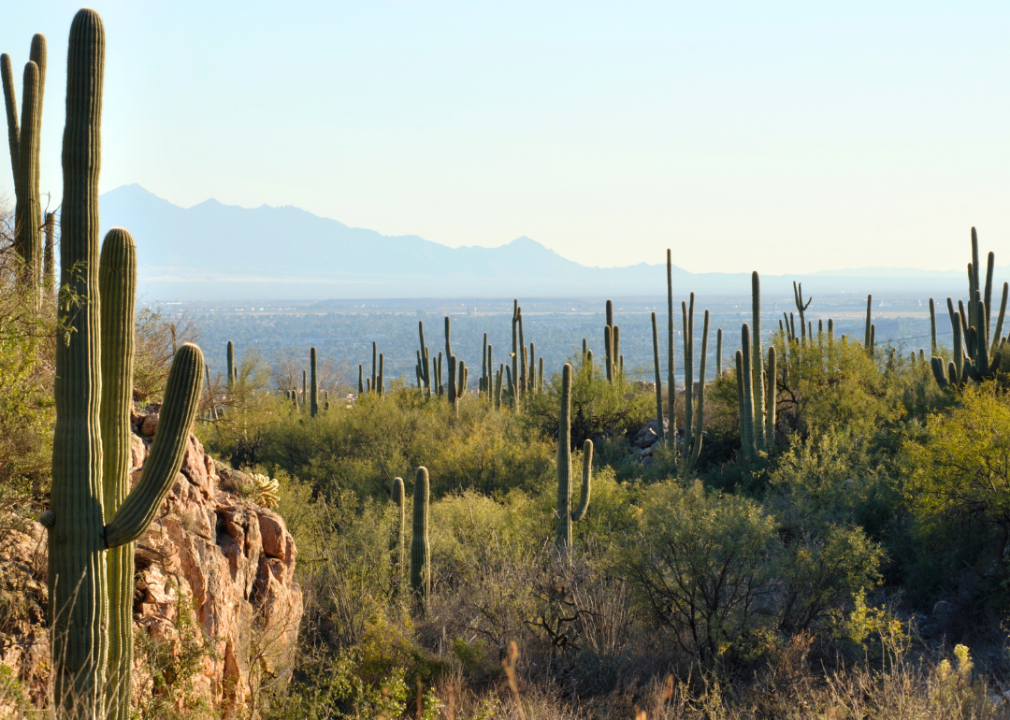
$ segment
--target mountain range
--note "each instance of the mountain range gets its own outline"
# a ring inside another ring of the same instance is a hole
[[[116,225],[129,229],[137,242],[140,290],[144,300],[301,300],[367,298],[636,297],[665,294],[666,276],[664,264],[607,268],[589,267],[567,259],[526,236],[494,249],[477,246],[452,248],[415,236],[385,236],[372,230],[354,228],[291,206],[244,208],[209,200],[189,208],[179,207],[133,183],[102,194],[99,202],[103,233]],[[792,280],[806,281],[805,290],[823,294],[959,293],[964,272],[930,272],[899,268],[868,268],[849,270],[823,271],[806,276],[761,275],[764,292],[790,295]],[[728,296],[750,294],[750,277],[744,273],[692,273],[674,266],[673,282],[685,290]]]

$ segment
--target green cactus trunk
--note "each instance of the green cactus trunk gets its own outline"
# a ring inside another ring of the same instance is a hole
[[[716,379],[721,378],[723,374],[723,332],[720,327],[717,331],[716,370]]]
[[[999,349],[1002,339],[1002,333],[1005,317],[1008,298],[1008,293],[1010,293],[1010,284],[1005,282],[1002,289],[1000,308],[995,329],[991,339],[991,355],[995,356]]]
[[[405,556],[405,490],[402,478],[396,476],[393,481],[391,494],[393,502],[397,509],[397,519],[394,523],[394,529],[395,535],[393,553],[393,565],[398,578],[403,571]]]
[[[693,403],[694,391],[694,362],[693,327],[694,293],[690,294],[690,305],[682,300],[682,313],[684,368],[684,433],[681,446],[681,463],[685,465],[689,458],[693,440],[694,407]]]
[[[16,259],[19,264],[19,281],[30,291],[32,300],[36,308],[40,307],[43,270],[43,262],[41,194],[39,185],[40,169],[41,125],[47,58],[46,40],[42,34],[35,34],[32,40],[29,59],[24,68],[23,79],[22,118],[19,126],[13,73],[9,55],[0,55],[0,74],[2,78],[8,126],[8,136],[15,193],[15,209],[14,246]]]
[[[358,390],[359,397],[365,393],[363,381],[363,365],[359,364]]]
[[[735,355],[739,422],[741,441],[741,450],[745,457],[749,455],[749,449],[753,443],[753,438],[748,435],[748,418],[752,421],[752,416],[748,415],[746,400],[744,379],[745,375],[743,364],[743,352],[739,349]]]
[[[411,556],[411,585],[417,605],[422,615],[427,611],[429,605],[431,577],[430,564],[430,549],[428,531],[430,492],[428,470],[420,466],[416,471],[413,496],[413,509]]]
[[[43,273],[43,290],[44,294],[50,297],[55,296],[56,289],[55,284],[55,213],[46,213],[44,227],[44,250]]]
[[[870,335],[873,331],[872,324],[872,295],[868,295],[866,313],[864,339],[864,347],[868,354],[872,355],[872,350],[873,340]]]
[[[664,423],[663,406],[663,395],[659,348],[658,341],[658,334],[656,312],[651,313],[653,347],[654,351],[655,387],[657,411],[657,434],[664,443],[667,441]]]
[[[773,345],[768,351],[767,377],[768,385],[768,391],[766,395],[766,402],[767,404],[765,416],[766,425],[765,432],[766,443],[768,448],[773,447],[775,440],[777,403],[777,356],[776,349]]]
[[[937,354],[937,342],[936,321],[935,304],[933,298],[929,298],[930,327],[931,339],[931,357],[935,357]]]
[[[591,487],[592,443],[588,440],[584,443],[582,497],[578,510],[573,513],[571,507],[571,481],[572,471],[571,448],[571,406],[572,366],[566,363],[563,368],[557,447],[557,472],[558,482],[556,516],[555,549],[561,553],[567,553],[572,544],[572,524],[581,520],[587,512],[590,500]]]
[[[318,385],[317,362],[317,352],[315,347],[310,348],[310,373],[311,377],[310,394],[310,416],[315,418],[318,414]]]
[[[754,428],[754,398],[752,386],[750,329],[748,325],[744,323],[741,334],[742,340],[741,347],[743,354],[742,362],[743,380],[743,404],[746,414],[744,421],[745,425],[741,429],[741,439],[745,438],[747,443],[744,447],[745,456],[754,457],[757,453],[757,440]]]
[[[756,271],[752,273],[752,356],[751,363],[755,442],[758,450],[767,450],[767,444],[765,436],[765,414],[763,353],[761,343],[761,323],[760,314],[761,310],[760,283],[759,275]],[[803,314],[800,313],[801,325],[803,324]]]
[[[519,375],[519,364],[520,348],[518,334],[518,327],[519,309],[517,299],[514,302],[514,309],[512,323],[512,345],[511,368],[511,374],[507,376],[509,383],[509,390],[512,395],[512,405],[517,408],[516,386]]]
[[[522,314],[519,307],[518,314],[518,339],[520,350],[520,358],[519,379],[518,386],[520,395],[524,395],[527,390],[528,376],[528,363],[527,346],[525,345]]]
[[[234,384],[235,374],[234,349],[233,342],[230,339],[227,344],[226,352],[227,362],[227,386],[230,393]]]
[[[541,356],[538,361],[538,377],[537,386],[539,394],[543,394],[544,390],[544,358]]]
[[[101,390],[100,425],[103,459],[103,499],[105,515],[113,520],[130,491],[132,386],[135,330],[136,257],[134,241],[127,231],[116,228],[107,234],[101,249],[99,276],[99,291],[101,299]],[[106,561],[108,576],[109,606],[108,670],[106,680],[106,703],[109,708],[119,707],[118,719],[129,720],[131,682],[133,666],[134,545],[126,544],[107,551]]]
[[[605,360],[606,376],[607,380],[612,383],[614,379],[614,368],[612,360],[613,330],[612,326],[606,324],[604,331]]]
[[[377,387],[378,373],[378,357],[377,344],[374,340],[372,343],[372,358],[371,381],[371,391],[375,391]]]
[[[697,417],[694,424],[692,444],[690,450],[687,468],[692,470],[697,464],[703,443],[706,371],[709,324],[710,317],[708,309],[704,315],[702,340],[699,373],[699,381],[697,393]],[[693,333],[693,318],[691,322]]]
[[[505,364],[501,364],[499,369],[497,372],[495,380],[494,397],[494,408],[500,410],[502,402],[503,377],[505,368]]]
[[[677,424],[675,378],[675,342],[674,319],[674,307],[672,287],[672,254],[670,249],[667,249],[667,266],[668,344],[668,373],[667,377],[668,409],[671,436],[675,439],[677,435]]]
[[[64,182],[61,218],[61,283],[76,292],[83,302],[75,312],[60,312],[71,329],[66,342],[56,342],[55,423],[53,451],[52,506],[56,523],[49,533],[49,627],[52,633],[56,699],[72,717],[72,702],[80,703],[79,718],[97,717],[102,706],[101,690],[108,649],[108,593],[103,521],[102,449],[99,416],[101,394],[99,289],[98,284],[99,249],[98,186],[100,159],[101,92],[104,66],[104,30],[97,12],[82,9],[73,20],[70,39],[63,160]],[[82,269],[76,277],[69,272],[74,267]]]
[[[377,392],[380,396],[384,396],[384,354],[380,353],[379,356],[379,363],[377,381]]]
[[[107,569],[106,550],[114,551],[136,540],[148,527],[175,480],[197,409],[205,363],[198,347],[183,344],[170,370],[158,431],[139,483],[129,494],[129,418],[132,352],[132,290],[135,280],[132,240],[124,230],[111,231],[101,260],[98,251],[98,187],[101,108],[104,62],[104,30],[98,13],[87,9],[77,12],[71,28],[68,58],[61,252],[62,281],[84,301],[72,310],[61,308],[62,319],[71,329],[66,342],[57,343],[55,394],[56,414],[52,475],[52,507],[44,519],[49,532],[49,605],[55,699],[62,717],[81,718],[103,717],[102,693],[110,654],[118,660],[107,676],[115,679],[108,698],[108,718],[128,718],[129,706],[123,707],[119,698],[128,697],[128,673],[121,672],[132,646],[132,567],[128,552],[108,552],[111,570]],[[100,302],[100,261],[110,262],[102,272],[107,295],[105,304]]]

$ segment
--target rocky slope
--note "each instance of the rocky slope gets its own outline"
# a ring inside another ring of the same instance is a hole
[[[173,693],[181,670],[173,665],[186,665],[185,696],[225,710],[242,706],[262,687],[287,680],[303,609],[301,591],[294,577],[297,548],[280,515],[243,497],[254,484],[251,478],[215,462],[191,434],[180,474],[150,530],[137,542],[134,617],[138,643],[135,702],[148,702],[155,692]],[[48,642],[45,629],[45,533],[40,524],[27,522],[0,534],[0,647],[0,659],[34,705],[44,703],[47,683]],[[137,481],[157,426],[157,412],[133,417],[133,479]],[[151,657],[161,658],[154,666],[158,683],[149,671]],[[16,608],[4,607],[3,597],[21,604]]]

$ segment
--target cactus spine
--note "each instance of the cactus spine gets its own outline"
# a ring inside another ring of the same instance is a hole
[[[593,446],[591,440],[586,440],[584,445],[582,495],[579,507],[574,513],[571,509],[571,477],[572,473],[571,450],[571,402],[572,366],[566,363],[563,369],[557,452],[557,464],[558,486],[557,496],[555,548],[562,553],[566,553],[572,544],[572,524],[584,518],[590,503],[592,455]]]
[[[56,699],[67,716],[100,717],[104,703],[100,695],[110,651],[119,659],[131,644],[132,616],[122,628],[113,616],[123,617],[122,602],[132,603],[132,562],[128,568],[129,594],[112,594],[117,604],[110,614],[110,589],[106,550],[119,548],[138,538],[148,527],[178,473],[198,403],[204,363],[199,347],[183,344],[171,367],[157,435],[138,485],[127,494],[129,482],[121,470],[129,467],[128,431],[131,378],[127,376],[131,362],[132,312],[126,312],[123,299],[136,284],[131,265],[132,245],[127,232],[114,229],[108,238],[107,303],[100,303],[98,236],[98,187],[102,82],[104,66],[104,30],[97,12],[87,9],[78,12],[71,27],[68,59],[61,253],[62,281],[85,300],[78,309],[60,311],[72,330],[66,342],[57,343],[55,395],[57,417],[53,451],[52,508],[45,521],[49,531],[49,609]],[[127,718],[130,710],[117,702],[129,674],[119,677],[108,699],[108,717]],[[117,568],[125,567],[122,555],[114,552],[112,576],[118,583]],[[104,508],[106,497],[122,500],[118,508]],[[82,275],[71,274],[73,267],[84,268]],[[110,372],[104,392],[102,373]],[[105,448],[103,457],[103,429],[108,428]],[[102,477],[107,462],[111,476]],[[111,522],[103,527],[104,514]]]
[[[655,385],[657,412],[657,434],[662,442],[666,443],[666,435],[664,423],[663,408],[663,396],[657,324],[656,312],[651,313],[653,347],[654,351]]]
[[[422,614],[426,611],[429,603],[431,575],[430,570],[430,549],[428,533],[430,490],[428,470],[420,466],[416,472],[413,495],[413,509],[411,555],[411,586],[417,603]]]
[[[317,362],[317,352],[315,347],[310,348],[310,372],[311,376],[310,395],[310,416],[315,418],[318,414],[318,385]]]

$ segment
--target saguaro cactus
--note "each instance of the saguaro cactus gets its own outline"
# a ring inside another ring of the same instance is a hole
[[[391,494],[392,500],[397,507],[398,521],[394,527],[396,534],[394,544],[393,563],[398,573],[402,572],[405,556],[405,545],[404,541],[405,525],[405,490],[403,480],[399,476],[393,479]]]
[[[672,287],[672,257],[671,250],[667,249],[668,325],[668,379],[667,383],[668,399],[668,412],[670,420],[670,428],[675,438],[677,431],[676,425],[677,421],[676,406],[675,375],[674,307]]]
[[[656,313],[652,311],[651,315],[653,348],[654,350],[655,386],[657,411],[657,434],[662,441],[666,443],[666,434],[664,425],[663,406],[663,398],[662,383],[658,337]]]
[[[806,302],[803,301],[802,288],[802,283],[797,284],[794,280],[793,284],[794,294],[794,299],[800,319],[801,329],[801,343],[805,343],[808,338],[807,326],[805,319],[805,312],[809,307],[813,298],[808,298]]]
[[[235,377],[234,346],[232,341],[228,340],[226,349],[227,369],[227,386],[230,392],[233,386]]]
[[[310,417],[316,417],[318,413],[318,386],[317,363],[317,352],[315,347],[310,348],[310,373],[311,377],[310,392]]]
[[[430,549],[428,533],[430,490],[428,470],[424,467],[420,467],[416,470],[413,497],[413,510],[411,556],[411,585],[417,603],[422,613],[426,611],[429,602],[431,577],[430,568]]]
[[[765,415],[763,354],[761,344],[761,316],[760,279],[758,273],[754,270],[752,277],[752,356],[751,362],[755,441],[759,449],[767,449],[767,443],[765,437]]]
[[[874,341],[875,330],[872,324],[872,295],[868,295],[865,323],[864,342],[864,347],[867,353],[872,357]]]
[[[684,334],[685,400],[685,414],[684,435],[681,450],[681,463],[682,473],[693,468],[699,456],[703,440],[705,374],[707,355],[707,345],[709,325],[709,312],[705,310],[701,350],[698,386],[695,390],[694,375],[694,327],[693,323],[694,293],[691,293],[689,303],[682,303]]]
[[[40,188],[40,165],[41,125],[47,58],[46,40],[43,34],[35,34],[32,40],[29,59],[24,68],[23,79],[22,117],[19,127],[13,74],[10,57],[5,54],[0,57],[0,74],[3,86],[8,128],[8,136],[15,192],[15,251],[17,259],[22,265],[21,276],[26,286],[31,288],[36,305],[40,301],[41,289],[43,253],[41,232],[43,224]]]
[[[104,702],[100,696],[110,656],[117,661],[108,676],[115,679],[108,697],[108,717],[128,718],[129,708],[118,700],[129,695],[129,674],[116,668],[125,668],[132,641],[132,560],[127,551],[109,553],[112,570],[107,570],[106,552],[130,544],[146,530],[177,475],[198,404],[204,361],[198,347],[184,343],[171,367],[157,435],[139,483],[129,494],[129,422],[132,352],[132,307],[128,307],[135,281],[132,238],[123,230],[111,231],[101,261],[98,250],[98,188],[102,86],[104,63],[104,30],[97,12],[85,8],[76,15],[71,28],[63,157],[64,181],[61,220],[61,281],[84,300],[78,308],[60,310],[71,331],[66,342],[57,343],[55,392],[56,414],[52,475],[52,507],[44,519],[49,532],[49,607],[56,700],[66,717],[101,717]],[[99,262],[109,261],[102,274],[107,288],[106,302],[100,302]]]
[[[44,246],[43,279],[43,292],[49,295],[55,295],[55,219],[54,213],[46,213],[44,225]]]
[[[580,521],[586,514],[590,501],[592,456],[593,446],[590,440],[585,441],[583,455],[583,469],[582,496],[578,509],[573,513],[571,509],[571,477],[572,473],[571,450],[571,401],[572,367],[566,363],[563,368],[562,379],[561,405],[559,417],[557,456],[558,491],[557,496],[555,548],[560,552],[565,553],[572,544],[572,523]]]

